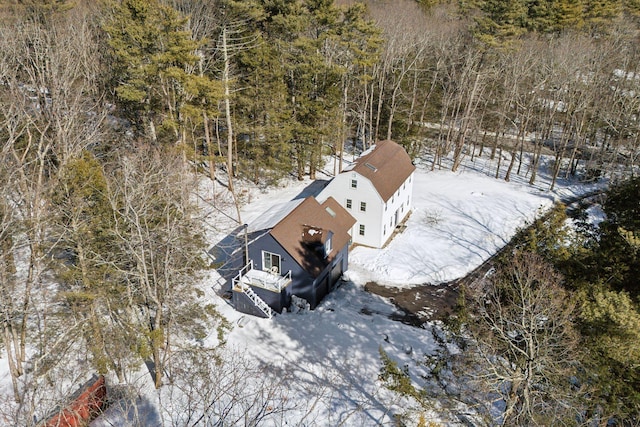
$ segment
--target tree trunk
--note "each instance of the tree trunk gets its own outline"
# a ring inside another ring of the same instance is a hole
[[[386,139],[392,139],[392,128],[395,111],[397,103],[397,93],[400,87],[399,83],[394,88],[392,92],[390,103],[390,108],[388,121],[387,126],[387,130]]]
[[[376,116],[376,120],[374,142],[378,141],[379,137],[381,117],[384,96],[385,74],[385,70],[383,69],[380,76],[379,81],[378,99]]]
[[[505,176],[504,180],[508,182],[510,181],[510,175],[514,166],[516,157],[516,153],[517,151],[515,147],[514,147],[512,151],[510,152],[510,156],[511,156],[509,165],[507,170]]]
[[[520,381],[514,380],[511,385],[511,389],[508,394],[508,397],[505,402],[506,406],[502,418],[503,425],[510,425],[510,419],[516,411],[516,407],[518,403],[519,399],[519,395],[518,390]]]
[[[528,127],[531,116],[529,114],[522,127],[522,136],[520,140],[520,144],[519,159],[518,167],[516,173],[518,175],[520,175],[521,171],[522,164],[524,156],[524,147],[526,136],[526,130]]]
[[[542,141],[538,141],[535,147],[534,152],[531,163],[531,176],[529,181],[529,185],[533,185],[537,177],[537,171],[542,149]]]
[[[500,170],[502,158],[502,148],[500,145],[498,148],[498,159],[495,177],[497,180],[499,177]]]
[[[304,151],[302,147],[300,146],[304,143],[298,141],[294,144],[296,145],[297,161],[297,179],[301,182],[304,178],[304,172],[305,166]]]
[[[311,150],[309,164],[309,176],[311,180],[316,180],[316,174],[317,168],[321,154],[322,140],[318,138],[318,141],[313,143],[313,146]]]
[[[21,374],[18,368],[18,361],[14,359],[16,352],[11,348],[16,349],[18,342],[17,336],[14,329],[10,325],[10,319],[5,318],[3,322],[3,330],[4,340],[7,357],[15,402],[20,404],[21,400],[21,395],[17,379]]]
[[[164,367],[163,359],[161,353],[161,346],[164,341],[164,333],[163,328],[161,325],[162,319],[161,308],[157,306],[154,321],[154,327],[151,332],[153,333],[152,338],[152,349],[154,365],[154,372],[155,376],[154,381],[155,388],[158,389],[162,386]]]
[[[209,120],[206,111],[203,111],[203,124],[205,135],[205,144],[207,148],[209,161],[209,176],[212,181],[215,182],[215,173],[216,167],[215,163],[216,159],[215,157],[211,139],[209,125]]]
[[[222,47],[224,66],[223,71],[224,99],[225,116],[227,129],[227,163],[228,185],[229,192],[234,192],[233,181],[234,172],[233,167],[233,150],[234,140],[230,107],[230,81],[230,67],[227,43],[227,31],[226,27],[223,27],[222,34]]]
[[[418,70],[414,70],[413,82],[412,89],[412,93],[409,112],[408,114],[406,127],[405,130],[406,133],[409,134],[413,123],[413,117],[417,100],[418,82]]]
[[[573,165],[575,160],[578,149],[578,145],[582,138],[582,134],[586,117],[586,112],[583,112],[581,119],[575,132],[574,142],[574,146],[571,152],[569,159],[569,165]],[[569,175],[575,173],[574,167],[569,167],[565,175],[565,178],[569,178]]]
[[[146,107],[145,107],[147,119],[147,123],[149,130],[149,135],[151,139],[154,144],[157,143],[157,134],[151,111],[150,104],[150,96],[147,96],[147,98],[145,101]]]
[[[375,91],[374,90],[374,84],[372,80],[371,84],[371,88],[369,96],[368,107],[368,111],[369,133],[369,143],[372,144],[377,141],[377,126],[374,132],[373,117],[373,108]]]
[[[336,165],[334,160],[334,176],[342,171],[343,163],[343,154],[344,142],[346,138],[347,120],[348,98],[348,81],[343,81],[343,100],[342,123],[342,127],[339,140],[337,141],[335,150],[339,160],[338,159],[337,171],[336,169]]]
[[[467,134],[469,127],[470,117],[472,112],[475,108],[474,104],[480,76],[480,73],[476,73],[474,83],[462,120],[462,128],[459,133],[456,143],[453,162],[452,171],[456,172],[461,162],[463,149],[466,142]]]
[[[566,150],[570,136],[570,130],[567,130],[565,124],[565,129],[563,132],[561,148],[556,151],[555,162],[553,170],[552,179],[549,190],[552,191],[554,190],[561,167],[563,156]]]
[[[508,182],[510,181],[510,176],[512,171],[515,164],[516,155],[517,151],[518,144],[517,143],[520,139],[521,135],[522,137],[523,132],[522,128],[520,128],[515,142],[514,143],[512,149],[510,153],[511,156],[509,165],[504,179]]]

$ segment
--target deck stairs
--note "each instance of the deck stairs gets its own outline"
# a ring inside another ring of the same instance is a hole
[[[242,286],[243,291],[251,300],[255,305],[259,309],[267,316],[270,320],[275,313],[267,303],[262,299],[248,286]]]

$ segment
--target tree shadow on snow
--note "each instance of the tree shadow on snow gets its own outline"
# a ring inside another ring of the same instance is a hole
[[[390,318],[397,310],[392,304],[375,295],[370,294],[350,282],[345,282],[331,293],[312,311],[303,310],[299,313],[285,313],[272,319],[273,327],[279,331],[275,334],[263,329],[256,338],[260,343],[260,349],[269,348],[270,355],[256,354],[264,370],[279,378],[290,381],[289,388],[294,396],[303,396],[306,408],[298,408],[309,416],[331,417],[322,421],[335,425],[379,425],[392,422],[394,415],[393,404],[388,401],[388,393],[377,380],[380,364],[378,348],[397,347],[390,350],[395,354],[405,348],[420,348],[420,340],[414,337],[427,335],[424,329],[408,326]],[[283,346],[281,339],[283,334],[289,341]],[[313,423],[313,419],[303,419],[302,424]],[[405,333],[410,327],[416,335]],[[381,313],[377,317],[371,313]]]
[[[131,386],[119,385],[109,387],[109,407],[90,425],[93,427],[122,426],[142,426],[153,427],[162,425],[161,419],[155,404],[149,400],[149,398],[138,392]]]
[[[207,251],[211,267],[215,269],[221,277],[217,283],[213,284],[214,290],[221,296],[231,291],[231,279],[237,275],[239,271],[244,265],[245,226],[239,226],[221,240]],[[251,237],[251,232],[247,237],[248,241]]]

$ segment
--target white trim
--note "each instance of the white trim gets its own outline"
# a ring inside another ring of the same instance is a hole
[[[282,271],[282,259],[281,255],[274,253],[268,251],[262,250],[262,270],[278,274]],[[278,257],[278,265],[273,265],[273,256]],[[269,254],[270,258],[267,266],[265,255]],[[277,269],[277,272],[274,270]]]

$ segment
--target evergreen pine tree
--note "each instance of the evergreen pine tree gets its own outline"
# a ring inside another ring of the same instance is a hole
[[[622,0],[587,0],[585,7],[585,18],[586,24],[590,27],[592,31],[599,32],[606,32],[608,25],[617,17],[622,13]]]
[[[585,346],[583,365],[586,369],[584,382],[590,385],[590,402],[597,402],[597,408],[591,408],[597,417],[604,419],[617,419],[623,424],[628,420],[637,419],[640,402],[640,344],[640,312],[638,306],[627,293],[609,290],[602,284],[596,284],[580,294],[581,305],[579,318]]]
[[[528,17],[526,25],[528,29],[543,33],[553,31],[555,27],[553,8],[554,0],[531,0],[527,2]]]
[[[640,15],[640,0],[624,0],[623,3],[623,8],[624,12],[630,15],[635,17],[639,17]]]
[[[607,220],[600,224],[600,234],[598,250],[595,256],[597,263],[600,267],[600,277],[616,290],[626,290],[634,298],[640,297],[640,289],[638,285],[638,277],[640,277],[640,178],[635,178],[614,187],[608,192],[606,201],[603,207],[607,215]]]
[[[105,373],[116,365],[108,355],[116,343],[107,341],[105,334],[105,319],[109,317],[104,308],[109,306],[114,308],[119,305],[117,300],[121,290],[115,281],[110,279],[117,275],[110,267],[110,255],[113,251],[112,238],[113,214],[108,199],[108,188],[101,166],[91,154],[85,151],[80,157],[69,161],[60,172],[60,180],[52,197],[52,202],[55,212],[55,227],[58,237],[54,252],[65,258],[65,262],[54,264],[55,269],[63,287],[61,294],[73,313],[85,320],[84,335],[88,347],[93,357],[93,362],[98,372]],[[115,340],[120,341],[122,337],[118,336]]]
[[[336,32],[339,25],[339,11],[330,0],[309,0],[300,3],[300,7],[295,7],[288,10],[294,13],[286,17],[288,27],[292,30],[298,29],[288,37],[279,40],[281,60],[285,70],[285,82],[287,86],[287,96],[292,119],[291,137],[292,151],[295,162],[298,179],[302,179],[308,165],[310,177],[315,179],[315,172],[321,161],[323,146],[331,132],[339,128],[340,120],[339,109],[340,96],[339,85],[343,72],[331,58],[331,47],[337,43]],[[279,24],[282,18],[278,17]]]
[[[244,167],[244,171],[255,183],[264,178],[277,179],[292,170],[290,145],[288,143],[291,137],[291,115],[288,106],[284,71],[279,62],[278,53],[274,46],[263,41],[262,36],[254,48],[240,54],[238,58],[238,66],[242,79],[243,90],[237,93],[235,106],[238,137],[239,164]]]
[[[228,57],[231,69],[231,97],[230,110],[237,155],[235,171],[255,181],[276,179],[291,171],[290,132],[290,115],[288,107],[284,74],[277,45],[272,37],[273,17],[269,13],[268,7],[253,1],[224,1],[225,14],[222,18],[232,35],[233,41],[228,47]]]
[[[194,69],[198,59],[195,53],[198,43],[184,30],[186,19],[179,16],[177,11],[154,0],[124,0],[113,5],[102,27],[109,35],[108,43],[111,49],[111,66],[117,99],[130,119],[144,129],[151,140],[156,141],[167,134],[161,134],[158,125],[173,133],[173,141],[180,140],[182,119],[181,110],[188,94],[187,89],[193,87],[193,77],[187,71],[187,67]]]
[[[526,32],[527,14],[527,5],[525,0],[506,1],[502,0],[486,0],[480,3],[480,10],[483,14],[476,18],[477,26],[475,30],[477,38],[489,46],[506,46]]]
[[[556,30],[559,31],[570,29],[581,29],[584,25],[584,0],[555,0],[554,11],[555,19],[554,19]]]

